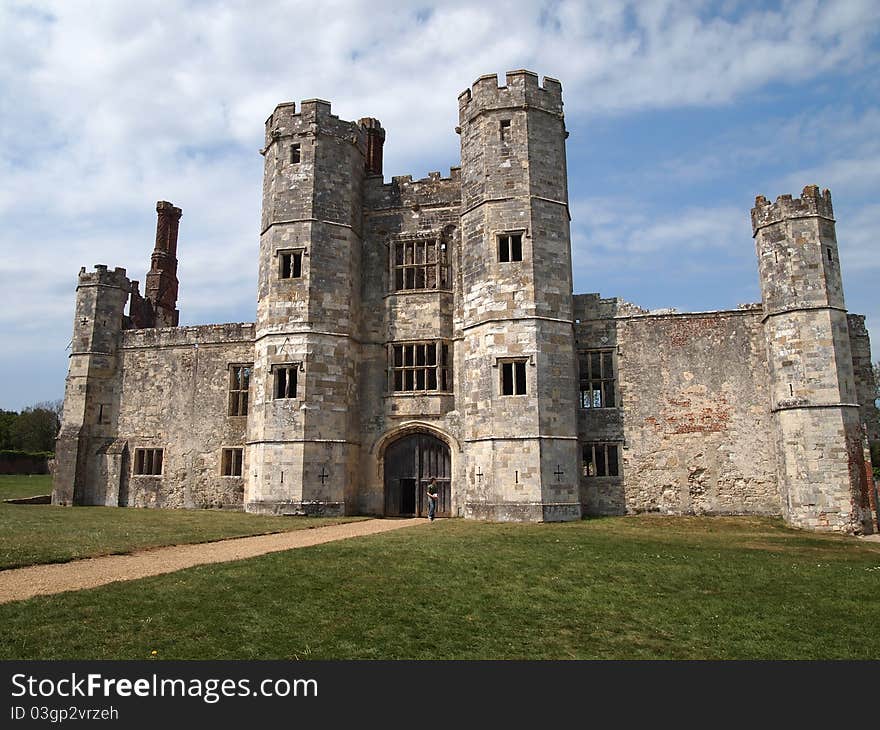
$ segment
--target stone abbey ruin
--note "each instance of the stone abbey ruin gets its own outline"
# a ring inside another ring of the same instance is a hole
[[[123,268],[80,270],[62,429],[58,437],[53,502],[62,504],[241,509],[272,514],[423,515],[425,482],[435,476],[441,491],[439,514],[489,520],[555,521],[623,513],[781,515],[794,527],[854,533],[877,531],[877,493],[871,477],[868,441],[880,438],[868,335],[862,318],[845,307],[830,193],[809,184],[799,197],[757,198],[751,216],[762,295],[761,303],[713,312],[646,311],[619,299],[573,293],[562,88],[558,81],[521,70],[508,73],[503,86],[494,75],[481,77],[458,97],[461,162],[447,176],[382,178],[384,131],[377,119],[341,120],[324,100],[279,104],[266,122],[256,322],[178,326],[177,238],[181,209],[159,201],[156,242],[143,293]]]

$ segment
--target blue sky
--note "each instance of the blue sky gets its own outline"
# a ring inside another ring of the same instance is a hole
[[[483,2],[479,3],[335,2],[27,2],[0,3],[0,286],[4,294],[0,317],[0,409],[14,409],[63,396],[78,269],[98,263],[122,267],[143,283],[154,238],[156,200],[166,199],[183,208],[179,248],[180,307],[182,324],[254,320],[264,121],[279,101],[326,98],[342,118],[379,117],[387,131],[385,175],[423,175],[458,164],[457,95],[482,74],[525,68],[562,81],[566,115],[575,291],[621,297],[647,308],[676,307],[683,311],[731,308],[760,298],[749,214],[755,195],[796,194],[811,183],[832,189],[848,309],[866,315],[880,360],[880,234],[880,52],[880,5],[870,1],[810,2]]]

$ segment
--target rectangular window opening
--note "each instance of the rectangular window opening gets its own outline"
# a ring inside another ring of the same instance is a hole
[[[246,416],[248,412],[248,397],[252,366],[250,363],[245,365],[233,365],[229,367],[228,408],[228,416]]]
[[[601,350],[581,351],[579,355],[580,384],[579,407],[584,408],[612,408],[617,407],[616,398],[616,380],[613,364],[613,350]]]
[[[293,364],[289,365],[274,366],[274,399],[293,399],[297,397],[297,373],[299,368],[299,364]]]
[[[302,263],[303,251],[284,251],[279,253],[280,263],[280,270],[279,277],[282,279],[301,278],[302,274]]]
[[[300,163],[301,159],[301,144],[293,144],[291,147],[290,160],[292,164],[296,164]]]
[[[582,474],[586,477],[616,477],[620,475],[619,462],[619,454],[618,443],[587,443],[582,446]]]
[[[243,448],[224,448],[222,451],[222,476],[233,476],[238,477],[242,476],[243,452]]]
[[[527,390],[526,385],[526,360],[518,360],[500,363],[501,377],[501,395],[521,395],[526,394]]]
[[[502,234],[497,237],[498,243],[498,258],[499,262],[503,263],[519,261],[523,261],[522,234]]]
[[[437,256],[437,244],[435,240],[420,240],[396,242],[393,247],[393,270],[392,274],[393,288],[396,291],[416,289],[437,289],[439,281],[441,288],[447,287],[448,276],[445,255]]]
[[[440,342],[440,356],[438,360],[438,342],[421,342],[408,344],[391,345],[389,354],[390,372],[390,381],[392,392],[440,391],[448,392],[451,388],[449,343]]]
[[[139,448],[135,449],[134,470],[134,475],[154,476],[158,476],[162,474],[163,457],[163,449],[147,448]]]
[[[511,125],[511,119],[502,119],[499,126],[500,138],[501,141],[507,141],[508,135]]]

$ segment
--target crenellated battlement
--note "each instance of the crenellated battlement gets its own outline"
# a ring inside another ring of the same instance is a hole
[[[521,106],[535,107],[561,116],[563,104],[561,82],[550,77],[544,77],[543,86],[539,85],[539,76],[531,71],[521,69],[507,72],[505,85],[499,85],[497,74],[481,75],[472,86],[458,96],[460,123],[464,123],[483,111]]]
[[[101,285],[120,288],[128,292],[130,289],[130,283],[127,277],[125,268],[117,267],[111,272],[106,265],[100,264],[96,264],[93,271],[87,271],[85,267],[81,267],[78,277],[78,287],[97,286]]]
[[[830,190],[826,189],[820,192],[818,185],[806,185],[803,190],[801,198],[794,198],[789,194],[779,196],[772,205],[762,194],[756,197],[755,206],[751,211],[751,216],[753,236],[763,227],[789,219],[809,217],[823,217],[833,220],[834,216]]]
[[[459,205],[461,197],[461,167],[452,167],[448,177],[442,177],[439,171],[429,172],[427,177],[413,181],[412,175],[394,176],[390,182],[384,183],[377,179],[375,183],[369,180],[365,188],[365,199],[366,209],[371,211],[398,208],[416,208],[420,206],[441,205]]]
[[[318,134],[326,134],[349,140],[365,148],[368,130],[375,127],[364,123],[366,121],[375,122],[375,126],[381,129],[381,125],[375,120],[368,118],[363,119],[359,122],[346,121],[331,113],[331,102],[319,99],[310,99],[300,102],[298,111],[294,102],[279,103],[265,122],[265,146],[263,153],[276,141],[295,136],[314,136]]]

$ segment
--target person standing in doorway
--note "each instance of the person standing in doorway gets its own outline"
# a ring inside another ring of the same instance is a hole
[[[437,487],[437,479],[432,476],[427,487],[428,507],[428,515],[429,521],[433,522],[435,518],[437,503],[439,497]]]

